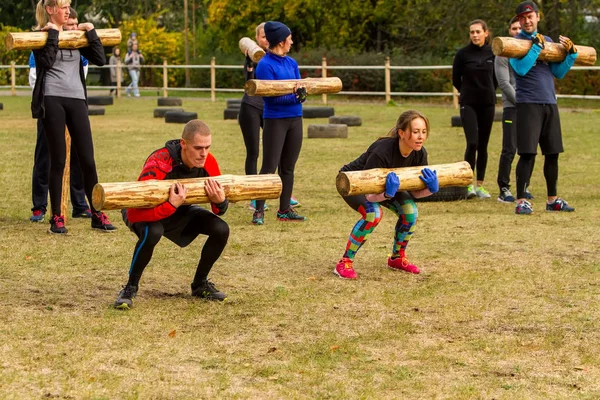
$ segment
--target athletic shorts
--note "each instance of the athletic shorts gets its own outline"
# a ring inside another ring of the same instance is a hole
[[[560,121],[558,108],[556,104],[543,104],[519,103],[516,105],[517,125],[517,150],[519,155],[524,154],[537,154],[538,143],[543,154],[558,154],[564,151],[563,147]]]

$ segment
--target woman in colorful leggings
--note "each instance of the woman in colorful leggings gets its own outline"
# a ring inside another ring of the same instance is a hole
[[[344,196],[343,198],[350,207],[360,213],[361,217],[352,230],[343,256],[334,269],[334,273],[344,279],[357,279],[357,275],[353,268],[353,263],[355,255],[382,219],[382,206],[389,209],[398,216],[395,231],[391,257],[388,258],[387,265],[393,269],[418,274],[420,269],[409,262],[405,253],[408,242],[415,230],[418,215],[417,206],[414,199],[428,196],[438,191],[439,186],[436,172],[424,167],[420,178],[427,185],[425,189],[409,192],[400,190],[400,182],[398,177],[393,171],[387,175],[384,193],[362,195]],[[427,153],[423,145],[429,135],[429,121],[421,112],[410,110],[402,113],[388,135],[377,140],[357,159],[343,166],[340,171],[357,171],[375,168],[396,168],[428,165]]]

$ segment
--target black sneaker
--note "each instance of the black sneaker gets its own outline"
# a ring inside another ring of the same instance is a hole
[[[114,304],[114,308],[118,309],[127,310],[131,309],[133,306],[133,298],[136,296],[138,288],[137,286],[127,284],[120,292],[119,295]]]
[[[508,187],[502,187],[500,191],[500,193],[498,197],[498,202],[505,203],[514,203],[515,199]]]
[[[192,296],[203,298],[209,300],[223,301],[227,299],[227,295],[215,288],[214,284],[206,279],[196,287],[192,282]]]
[[[280,211],[277,212],[277,220],[287,222],[302,222],[306,220],[306,217],[298,215],[294,209],[293,208],[289,208],[288,210],[284,212]]]
[[[97,229],[104,232],[114,232],[117,228],[111,224],[107,216],[102,212],[96,212],[92,213],[91,222],[91,229]]]
[[[68,230],[65,226],[64,219],[64,217],[59,215],[53,215],[50,221],[50,228],[48,232],[52,234],[64,234],[68,233]]]

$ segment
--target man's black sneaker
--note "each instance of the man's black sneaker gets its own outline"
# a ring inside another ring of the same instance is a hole
[[[53,215],[50,221],[50,228],[48,232],[54,234],[66,234],[68,231],[66,227],[65,228],[64,217],[61,215]]]
[[[281,210],[277,211],[277,220],[287,222],[302,222],[306,220],[306,217],[298,215],[294,209],[290,207],[287,211],[283,212]]]
[[[138,288],[137,286],[127,284],[120,292],[119,295],[114,304],[114,308],[118,309],[127,310],[131,309],[133,306],[133,298],[136,296]]]
[[[227,295],[215,288],[214,284],[207,280],[205,280],[195,287],[194,283],[192,283],[192,296],[198,297],[206,299],[211,300],[223,301],[227,299]]]
[[[114,232],[117,228],[111,224],[107,216],[102,212],[93,212],[91,219],[91,225],[92,229],[96,229],[100,230],[104,232]]]

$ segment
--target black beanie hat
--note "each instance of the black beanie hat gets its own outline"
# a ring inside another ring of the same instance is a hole
[[[516,17],[518,17],[524,14],[531,12],[539,12],[539,8],[538,7],[533,1],[524,1],[519,4],[516,8]]]
[[[266,38],[271,48],[282,42],[291,34],[291,30],[284,24],[280,22],[276,21],[269,21],[265,23],[264,30]]]

